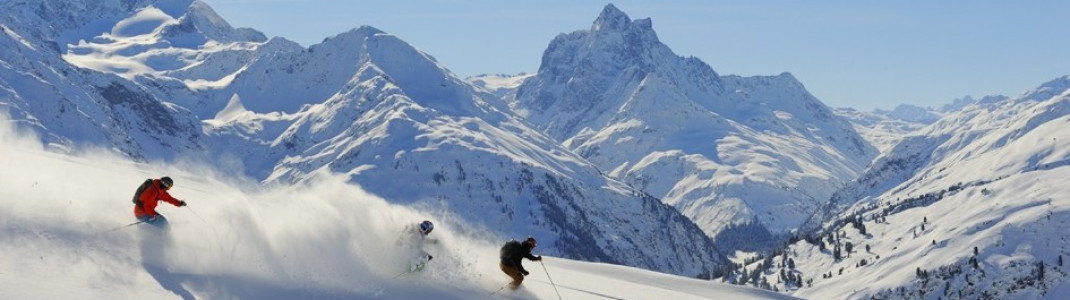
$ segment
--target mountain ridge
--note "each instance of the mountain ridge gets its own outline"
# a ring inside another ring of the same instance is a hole
[[[816,100],[791,73],[755,77],[721,76],[708,65],[694,57],[679,57],[656,37],[650,19],[632,20],[613,6],[608,4],[589,29],[556,36],[544,52],[540,70],[516,89],[515,98],[508,101],[513,111],[616,178],[663,199],[697,222],[709,236],[715,236],[728,225],[755,221],[781,235],[791,231],[816,209],[829,194],[864,168],[876,151],[845,122]]]
[[[1060,181],[1070,164],[1070,153],[1064,124],[1070,120],[1070,85],[1058,92],[1060,78],[1015,97],[991,98],[964,107],[921,129],[882,155],[861,177],[836,193],[831,204],[838,207],[813,220],[820,222],[796,242],[762,260],[761,265],[749,263],[723,279],[740,283],[741,277],[756,273],[793,275],[767,287],[785,290],[799,297],[864,299],[873,298],[924,299],[936,297],[946,298],[1055,299],[1065,296],[1066,271],[1060,261],[1070,247],[1070,237],[1060,228],[1070,221],[1064,203],[1070,193]],[[1051,95],[1046,100],[1036,95]]]
[[[104,111],[84,117],[78,110],[51,107],[54,101],[15,102],[13,117],[36,123],[42,135],[71,140],[64,146],[74,150],[83,143],[107,148],[115,147],[128,156],[148,161],[182,159],[205,160],[237,175],[250,175],[268,185],[304,182],[323,172],[342,174],[371,192],[405,205],[442,207],[462,218],[506,236],[537,236],[547,253],[586,260],[639,266],[664,272],[694,276],[724,267],[723,253],[692,222],[658,200],[603,175],[589,163],[558,145],[556,141],[515,118],[504,102],[465,82],[425,53],[397,37],[368,26],[356,28],[306,48],[281,38],[264,39],[244,35],[250,32],[231,28],[202,2],[161,0],[125,2],[46,2],[38,7],[66,10],[72,21],[49,36],[80,32],[90,39],[42,53],[23,45],[47,45],[43,32],[1,41],[0,47],[25,50],[45,63],[34,66],[65,83],[66,95],[79,95],[78,106]],[[32,86],[9,82],[34,77],[11,65],[0,66],[0,86],[12,86],[16,98],[33,93],[53,95],[48,83]],[[47,24],[50,19],[33,13],[34,9],[19,1],[15,12],[29,12],[22,20],[27,24]],[[56,121],[35,117],[53,115],[79,121]],[[90,23],[82,12],[104,16]],[[110,36],[119,22],[123,36]],[[108,65],[121,60],[136,68]],[[5,51],[3,57],[15,55],[19,51]]]

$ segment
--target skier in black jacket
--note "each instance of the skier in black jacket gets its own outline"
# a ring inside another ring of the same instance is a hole
[[[531,251],[536,247],[536,239],[529,237],[523,242],[513,240],[506,243],[500,250],[500,259],[501,257],[500,267],[502,271],[514,280],[509,284],[512,289],[516,289],[522,282],[525,276],[530,273],[523,267],[521,262],[523,258],[527,258],[533,261],[540,261],[543,257],[531,255]]]

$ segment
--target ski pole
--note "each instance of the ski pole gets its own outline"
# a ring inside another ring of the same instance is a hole
[[[557,288],[555,283],[554,283],[547,270],[544,263],[543,263],[541,259],[539,261],[543,268],[551,284],[554,288],[555,289],[555,293],[557,293],[558,299],[560,300],[562,299],[560,294]]]
[[[218,240],[219,236],[218,232],[214,226],[208,222],[191,208],[187,205],[185,207],[198,218],[212,229],[214,234],[215,234]]]
[[[205,223],[208,224],[208,222],[202,217],[193,210],[187,205],[184,206],[191,211],[194,215],[200,219]]]
[[[137,225],[138,224],[146,222],[144,221],[139,221],[133,223],[118,227],[107,231],[101,232],[101,234],[105,233],[109,233],[115,231],[131,226]]]
[[[218,232],[215,227],[215,226],[208,222],[191,208],[187,205],[183,206],[185,207],[198,218],[202,220],[202,222],[209,226],[218,242],[220,240],[221,240]],[[220,251],[222,251],[222,245],[221,243],[217,245],[219,245]]]

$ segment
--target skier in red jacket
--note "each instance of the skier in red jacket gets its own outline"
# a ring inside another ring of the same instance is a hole
[[[156,212],[159,199],[178,207],[186,206],[186,202],[172,197],[167,191],[173,186],[174,182],[170,177],[165,176],[158,179],[147,179],[137,190],[133,198],[134,206],[134,215],[138,220],[160,228],[166,228],[167,224],[166,218],[162,215]]]

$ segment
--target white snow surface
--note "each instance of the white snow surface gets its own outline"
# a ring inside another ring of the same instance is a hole
[[[466,81],[473,83],[476,86],[487,90],[493,92],[504,89],[508,90],[518,88],[523,81],[536,74],[523,73],[514,75],[490,74],[479,75],[466,78]]]
[[[150,75],[154,77],[179,80],[192,90],[217,89],[228,86],[235,76],[245,70],[245,65],[263,41],[256,40],[227,42],[212,40],[200,35],[190,41],[188,37],[182,38],[168,33],[182,27],[194,27],[200,31],[182,33],[188,35],[195,33],[201,34],[212,27],[194,25],[192,20],[199,17],[194,12],[209,13],[213,16],[208,23],[221,26],[230,31],[234,30],[206,7],[199,12],[194,4],[188,12],[177,19],[152,6],[142,8],[132,15],[117,22],[110,30],[88,40],[82,39],[75,44],[67,45],[67,51],[62,58],[76,66],[118,75],[131,80],[139,76]]]
[[[469,224],[447,211],[398,205],[365,192],[359,185],[347,184],[345,178],[327,174],[301,184],[261,186],[249,178],[225,176],[211,167],[189,163],[137,163],[102,150],[87,150],[75,155],[48,152],[32,134],[16,133],[6,118],[0,125],[0,155],[5,169],[0,174],[0,255],[0,299],[500,299],[559,299],[601,299],[793,299],[781,294],[614,265],[576,261],[546,256],[543,264],[525,261],[531,274],[519,290],[502,292],[493,296],[489,294],[509,280],[497,267],[498,244],[514,237],[503,237]],[[171,229],[163,231],[144,225],[123,226],[134,222],[130,198],[139,181],[170,174],[177,183],[170,193],[190,204],[182,209],[162,202],[157,210],[169,219]],[[439,242],[428,246],[434,257],[423,272],[400,275],[413,249],[395,244],[406,225],[425,219],[433,220],[437,225],[431,236]]]
[[[827,250],[802,240],[788,247],[784,256],[776,256],[767,264],[776,266],[762,274],[774,285],[797,296],[818,299],[1070,299],[1070,264],[1062,261],[1070,258],[1070,188],[1066,183],[1070,172],[1070,75],[1053,80],[1014,98],[991,98],[998,101],[973,104],[949,115],[905,139],[876,161],[863,176],[838,195],[848,204],[846,210],[824,220],[821,238]],[[814,281],[812,287],[788,286],[777,281],[781,269]],[[866,232],[844,221],[861,215]],[[839,244],[846,258],[838,261],[833,258],[834,244]],[[781,267],[784,258],[792,258],[796,269]],[[847,243],[854,244],[850,255],[845,248]],[[925,271],[929,276],[917,276],[917,271]],[[750,264],[746,269],[754,270],[757,264]]]
[[[898,119],[891,115],[881,111],[868,112],[864,112],[849,108],[839,108],[834,110],[837,115],[849,120],[856,131],[871,144],[875,146],[881,154],[888,151],[906,137],[912,135],[929,124],[908,120]]]
[[[534,73],[522,73],[513,75],[492,74],[487,74],[472,76],[464,79],[477,88],[493,95],[507,104],[511,104],[515,102],[516,98],[516,93],[520,85],[526,80],[535,75]]]

